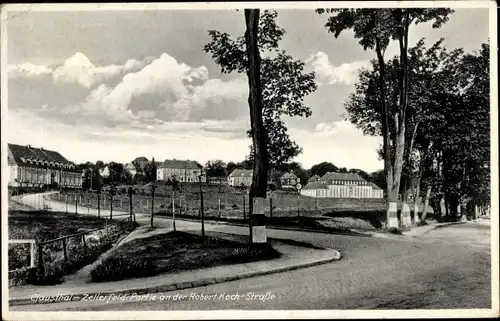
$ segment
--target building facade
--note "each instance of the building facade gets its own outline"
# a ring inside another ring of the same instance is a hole
[[[199,182],[199,176],[202,175],[202,182],[206,182],[206,177],[203,173],[203,168],[200,164],[195,161],[189,160],[175,160],[177,159],[169,160],[167,158],[164,162],[157,166],[157,181],[166,181],[170,179],[175,179],[180,182]]]
[[[24,145],[8,144],[9,187],[23,187],[42,188],[49,185],[56,185],[65,188],[81,188],[83,180],[82,171],[78,170],[74,163],[69,161],[59,153],[55,151],[47,150],[43,148],[35,148],[28,145]]]
[[[286,173],[280,177],[280,182],[282,190],[283,189],[295,189],[297,182],[298,184],[298,180],[297,176],[292,173]]]
[[[318,181],[309,183],[301,190],[301,194],[306,196],[315,197],[344,198],[357,198],[361,199],[372,198],[383,198],[383,191],[379,187],[372,183],[365,180],[356,173],[336,173],[330,172],[322,176]]]
[[[235,169],[228,177],[228,182],[229,186],[238,187],[242,186],[249,187],[250,187],[252,183],[253,171],[251,170],[239,169]]]

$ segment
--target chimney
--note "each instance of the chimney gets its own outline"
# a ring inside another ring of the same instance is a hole
[[[27,145],[27,148],[31,148],[31,145]]]

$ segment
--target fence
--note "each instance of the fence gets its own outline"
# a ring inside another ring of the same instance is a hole
[[[325,198],[314,198],[300,195],[296,192],[274,191],[269,193],[266,202],[266,216],[313,216],[338,211],[383,211],[385,207],[384,199],[347,199]],[[151,193],[145,188],[132,195],[132,213],[151,213],[152,209],[157,214],[172,215],[174,210],[176,215],[199,216],[201,204],[200,192],[193,188],[182,193],[176,192],[174,197],[173,191],[164,189],[155,192],[154,203]],[[248,218],[249,212],[249,196],[247,191],[230,191],[222,190],[216,186],[207,185],[202,187],[204,204],[204,212],[206,217],[223,218]],[[110,211],[112,203],[113,211],[130,212],[130,199],[128,193],[122,193],[112,196],[104,192],[100,193],[59,194],[53,196],[57,201],[64,202],[74,209],[78,206],[94,208],[98,207],[102,210]]]
[[[69,262],[68,249],[69,244],[70,246],[71,239],[75,239],[79,240],[81,248],[83,248],[84,254],[88,254],[87,236],[97,232],[104,231],[108,232],[108,229],[114,226],[120,226],[122,231],[124,230],[123,222],[130,224],[132,223],[130,215],[127,218],[108,224],[106,219],[105,227],[89,230],[74,234],[60,237],[55,239],[50,240],[41,242],[37,244],[38,256],[38,267],[41,272],[45,271],[44,270],[44,256],[43,258],[44,251],[44,247],[51,245],[56,244],[60,242],[62,249],[61,251],[63,255],[64,262]],[[71,244],[74,248],[76,244]]]

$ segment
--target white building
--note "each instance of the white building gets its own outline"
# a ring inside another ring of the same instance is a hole
[[[199,182],[199,176],[202,175],[202,182],[206,182],[206,177],[203,173],[203,168],[200,164],[195,161],[189,160],[175,160],[177,159],[169,160],[167,158],[164,162],[157,166],[157,181],[166,181],[174,178],[180,182]]]
[[[228,177],[228,182],[229,186],[237,187],[242,186],[242,185],[247,187],[251,186],[252,182],[253,172],[252,170],[239,169],[235,169]]]
[[[374,184],[365,180],[356,173],[335,173],[331,172],[326,174],[317,181],[308,183],[301,191],[301,194],[306,196],[315,197],[344,198],[383,198],[383,190]]]
[[[32,187],[41,188],[48,185],[56,184],[61,187],[70,188],[81,188],[83,180],[82,175],[82,171],[77,169],[74,163],[69,161],[59,153],[55,151],[47,150],[43,148],[36,148],[29,145],[25,146],[13,144],[8,144],[8,154],[9,180],[8,185],[14,187]]]

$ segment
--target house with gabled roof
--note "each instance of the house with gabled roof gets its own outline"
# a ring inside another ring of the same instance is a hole
[[[299,180],[297,176],[295,174],[291,173],[286,173],[280,177],[281,188],[284,189],[295,189],[296,185],[297,184]]]
[[[253,170],[240,169],[236,169],[232,171],[228,177],[228,182],[229,186],[238,187],[242,186],[249,187],[251,186],[252,182],[253,174]]]
[[[167,181],[170,179],[175,179],[180,182],[199,182],[200,174],[202,182],[206,182],[206,177],[203,172],[203,166],[197,162],[193,160],[187,160],[167,159],[157,166],[157,181]]]
[[[37,187],[39,188],[56,183],[61,187],[72,188],[81,188],[83,179],[82,176],[82,171],[78,169],[74,163],[69,161],[58,152],[42,148],[44,147],[37,148],[27,145],[8,144],[8,148],[9,186],[16,187]]]
[[[316,182],[320,180],[321,178],[320,176],[315,174],[316,175],[311,176],[308,180],[308,184],[310,182]]]

